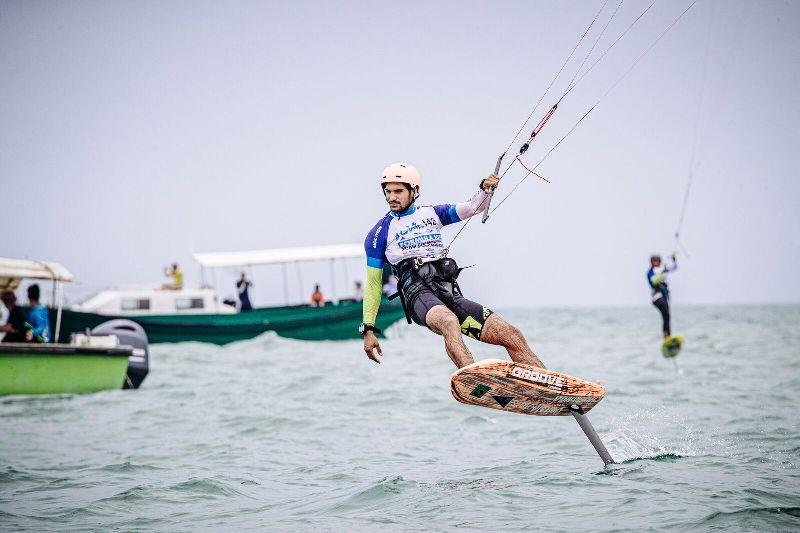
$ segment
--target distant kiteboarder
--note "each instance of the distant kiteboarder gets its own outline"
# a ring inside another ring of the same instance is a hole
[[[662,344],[662,354],[666,357],[674,357],[679,351],[684,337],[671,335],[669,299],[670,293],[666,277],[668,273],[675,271],[677,268],[676,253],[671,254],[671,264],[662,264],[662,259],[660,255],[655,255],[651,256],[650,261],[651,265],[646,276],[651,289],[651,302],[657,308],[661,315],[662,319],[662,331],[664,340]]]

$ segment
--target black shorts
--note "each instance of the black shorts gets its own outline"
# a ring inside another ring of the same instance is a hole
[[[452,311],[456,316],[460,324],[462,333],[474,339],[480,340],[483,326],[488,318],[493,313],[489,308],[468,299],[464,298],[456,282],[435,281],[429,284],[420,279],[411,279],[403,286],[403,291],[411,318],[417,324],[428,327],[425,318],[429,310],[437,305],[443,305]]]
[[[671,335],[670,322],[670,311],[668,302],[668,298],[662,296],[652,301],[653,305],[658,309],[661,314],[662,318],[662,330],[665,335]]]

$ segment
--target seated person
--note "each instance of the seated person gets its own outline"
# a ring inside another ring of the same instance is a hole
[[[325,301],[324,296],[320,290],[320,285],[316,283],[314,291],[311,296],[310,306],[315,307],[321,307],[325,305]]]
[[[364,292],[363,288],[362,283],[361,281],[355,281],[354,296],[354,300],[357,301],[362,301],[364,297]]]
[[[39,303],[40,293],[40,287],[36,284],[32,284],[27,289],[27,293],[29,302],[28,315],[28,322],[32,327],[32,339],[36,341],[45,343],[50,342],[50,328],[48,312],[46,308]]]
[[[16,296],[12,290],[5,290],[0,295],[0,299],[8,310],[9,314],[6,324],[0,327],[0,331],[5,332],[2,342],[25,342],[33,337],[25,326],[28,319],[24,309],[16,305]]]
[[[173,263],[170,269],[164,268],[164,275],[171,278],[173,282],[166,284],[162,285],[162,289],[169,290],[181,290],[183,286],[183,273],[178,264],[177,263]]]

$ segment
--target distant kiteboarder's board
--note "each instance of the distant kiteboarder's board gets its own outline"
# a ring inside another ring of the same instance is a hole
[[[451,391],[456,400],[463,403],[529,415],[552,416],[571,415],[570,406],[579,406],[585,413],[595,406],[604,396],[605,391],[602,385],[530,365],[503,360],[489,359],[465,366],[451,375]]]
[[[662,356],[666,358],[671,358],[677,356],[681,349],[682,345],[684,341],[684,337],[680,335],[673,335],[663,340],[661,347]]]

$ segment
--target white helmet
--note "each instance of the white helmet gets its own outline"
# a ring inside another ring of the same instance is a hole
[[[388,166],[382,171],[380,183],[382,187],[386,183],[396,182],[408,184],[414,187],[420,188],[420,173],[414,166],[407,163],[398,162]]]

